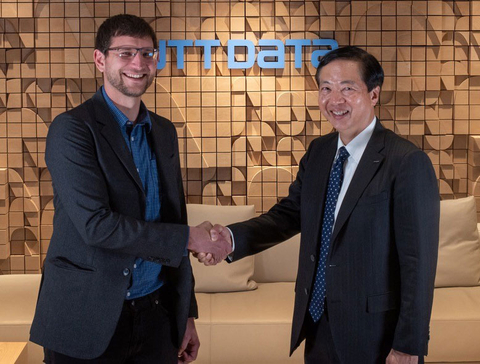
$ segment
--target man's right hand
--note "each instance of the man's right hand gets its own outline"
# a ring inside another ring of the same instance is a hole
[[[223,237],[225,236],[221,234],[214,239],[210,232],[215,227],[209,222],[206,221],[196,227],[190,227],[190,234],[187,249],[193,253],[199,260],[208,258],[208,264],[204,261],[205,265],[213,265],[217,264],[226,258],[232,252],[232,246],[229,234],[227,239]]]
[[[232,246],[232,240],[230,232],[227,228],[221,225],[217,224],[209,229],[210,236],[212,241],[225,240]],[[199,262],[204,264],[206,266],[216,265],[215,259],[213,258],[212,254],[208,253],[200,253],[195,255]],[[229,255],[232,252],[230,251]]]

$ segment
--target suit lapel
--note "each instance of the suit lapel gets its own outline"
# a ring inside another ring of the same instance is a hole
[[[313,231],[315,232],[316,239],[308,239],[305,241],[311,241],[312,245],[317,246],[317,242],[320,241],[321,227],[323,217],[323,213],[329,177],[332,166],[337,150],[338,137],[332,138],[318,154],[312,162],[314,173],[311,179],[309,179],[309,184],[313,190],[309,194],[312,199],[311,203],[312,211],[311,216],[315,219],[315,223]],[[320,167],[315,168],[315,164]],[[310,184],[310,180],[313,182]]]
[[[99,89],[92,99],[94,106],[95,117],[98,123],[101,124],[101,133],[110,145],[112,149],[141,190],[143,191],[143,185],[130,152],[119,127],[108,107],[103,97],[101,89]]]
[[[168,136],[172,134],[167,133],[159,123],[155,122],[154,116],[150,115],[152,122],[152,128],[151,132],[152,136],[152,146],[156,157],[158,173],[161,186],[162,193],[166,191],[171,191],[172,185],[176,180],[176,176],[172,176],[174,169],[174,165],[171,163],[174,155],[173,150],[171,146],[172,142]]]
[[[371,138],[357,167],[346,194],[344,198],[335,223],[331,238],[331,242],[335,242],[336,237],[349,217],[356,205],[359,199],[370,182],[382,164],[384,157],[384,155],[380,153],[384,146],[385,129],[381,125],[378,120]],[[333,245],[331,244],[331,250]]]
[[[150,113],[152,124],[151,137],[152,145],[156,158],[159,180],[159,184],[161,200],[161,211],[162,221],[166,222],[175,221],[177,214],[181,211],[180,200],[178,197],[180,192],[178,187],[182,182],[178,181],[177,174],[178,169],[176,165],[175,152],[176,145],[174,141],[174,134],[167,129],[162,122],[157,122],[155,116]]]

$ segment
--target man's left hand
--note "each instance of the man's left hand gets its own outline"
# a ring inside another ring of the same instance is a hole
[[[391,349],[390,353],[389,354],[386,359],[386,364],[417,364],[418,362],[418,356],[407,354]]]
[[[178,354],[178,364],[189,363],[193,362],[197,357],[200,344],[199,339],[197,334],[193,317],[189,317],[187,323],[187,325],[184,337],[180,348]]]

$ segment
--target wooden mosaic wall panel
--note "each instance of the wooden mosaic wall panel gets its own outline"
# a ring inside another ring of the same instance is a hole
[[[310,57],[317,47],[304,47],[302,68],[295,68],[293,47],[285,47],[285,69],[260,69],[257,63],[247,70],[228,69],[227,44],[228,39],[249,39],[257,46],[259,39],[335,39],[340,46],[355,45],[365,48],[380,60],[387,74],[378,112],[385,126],[411,140],[428,153],[434,164],[443,198],[480,196],[477,180],[480,174],[480,1],[158,1],[110,1],[2,0],[0,4],[0,269],[6,273],[38,273],[52,232],[53,205],[50,178],[44,162],[45,139],[49,124],[56,115],[88,99],[102,83],[92,61],[95,30],[107,16],[125,12],[142,16],[154,27],[160,40],[219,40],[222,44],[211,51],[212,69],[204,69],[205,55],[200,47],[186,47],[185,68],[178,70],[177,51],[167,47],[167,65],[157,73],[156,81],[143,98],[147,106],[175,123],[180,137],[181,159],[188,203],[255,205],[258,212],[265,211],[284,195],[297,171],[298,163],[312,139],[331,131],[330,125],[320,115],[317,103],[317,89]],[[246,56],[241,48],[235,54],[236,61],[246,61]]]

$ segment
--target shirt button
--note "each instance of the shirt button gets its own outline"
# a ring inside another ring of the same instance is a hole
[[[130,295],[130,292],[127,292],[127,297],[130,297],[131,293]],[[132,304],[133,304],[133,303],[132,302]]]
[[[130,270],[127,268],[126,267],[123,271],[123,275],[126,276],[128,276],[130,274]]]
[[[315,262],[315,256],[312,254],[310,257],[312,262]]]
[[[131,137],[131,141],[134,141],[136,139],[133,137]]]
[[[137,265],[135,263],[133,267],[136,269],[137,267]]]
[[[139,172],[139,168],[137,168],[137,172]]]

